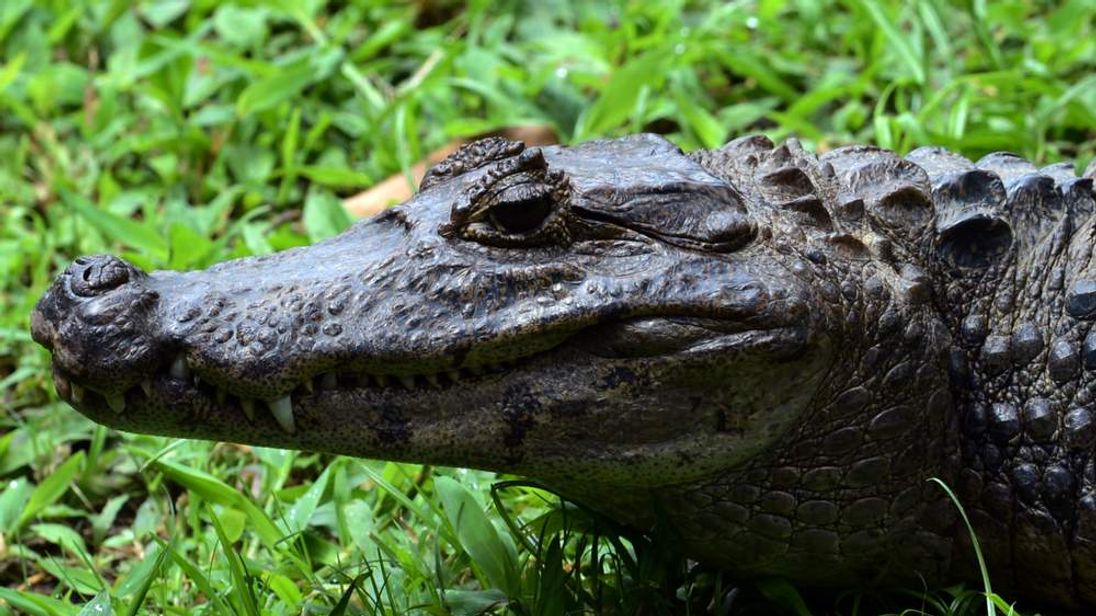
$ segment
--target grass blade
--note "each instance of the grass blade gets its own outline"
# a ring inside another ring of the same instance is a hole
[[[113,607],[111,603],[109,590],[103,589],[90,601],[84,605],[77,616],[113,616]]]
[[[967,529],[975,554],[982,580],[985,597],[986,612],[987,616],[995,616],[994,601],[990,578],[977,536],[961,502],[949,486],[939,478],[933,477],[928,480],[941,487],[956,507]]]
[[[237,554],[223,527],[217,514],[208,504],[206,510],[208,517],[211,522],[220,541],[223,553],[229,565],[229,572],[236,592],[233,596],[237,599],[237,604],[242,605],[244,613],[248,616],[260,616],[260,611],[257,604],[253,586],[251,582],[252,578],[241,556]]]
[[[43,509],[57,501],[69,488],[71,482],[79,471],[85,455],[83,451],[79,451],[68,459],[50,475],[39,484],[31,494],[25,507],[13,526],[8,532],[13,535],[29,521],[35,518]]]
[[[160,232],[143,223],[119,216],[97,207],[85,198],[65,188],[58,189],[64,203],[106,237],[118,242],[150,253],[161,261],[168,259],[169,247]]]
[[[137,616],[140,612],[142,606],[153,583],[160,578],[165,563],[170,551],[157,544],[153,544],[153,546],[138,565],[129,574],[122,585],[117,588],[118,594],[123,596],[123,589],[128,589],[133,585],[137,585],[134,596],[130,601],[125,616]]]
[[[256,506],[253,502],[225,483],[209,474],[195,469],[163,460],[156,460],[152,464],[161,471],[165,476],[199,495],[206,500],[218,504],[235,508],[243,511],[251,521],[253,529],[267,547],[274,549],[284,536],[268,515]]]
[[[19,591],[4,587],[0,587],[0,598],[21,612],[33,616],[72,616],[77,614],[76,607],[67,602],[41,595],[28,591]]]
[[[512,598],[520,595],[519,573],[516,553],[512,544],[502,540],[497,530],[484,513],[483,509],[466,488],[449,477],[439,476],[434,479],[434,485],[441,499],[445,512],[461,546],[465,549],[493,586]]]
[[[923,61],[915,50],[909,39],[890,18],[885,12],[884,5],[871,0],[856,0],[857,4],[870,15],[872,19],[879,27],[883,34],[908,70],[914,82],[921,86],[926,82],[926,78]]]

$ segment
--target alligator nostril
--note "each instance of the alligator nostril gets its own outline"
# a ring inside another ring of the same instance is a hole
[[[133,267],[119,258],[109,255],[93,255],[78,258],[70,268],[73,291],[79,295],[86,296],[94,295],[117,288],[129,281]]]

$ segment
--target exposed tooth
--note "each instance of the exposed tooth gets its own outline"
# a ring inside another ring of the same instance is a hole
[[[112,410],[116,413],[122,413],[125,409],[126,404],[124,394],[120,393],[116,393],[112,394],[104,394],[104,398]]]
[[[84,395],[84,388],[76,383],[71,383],[70,388],[72,400],[78,403],[83,401]]]
[[[458,383],[461,377],[458,370],[446,370],[446,374],[452,383]]]
[[[254,400],[249,398],[241,398],[240,401],[242,410],[249,421],[254,422],[255,417],[254,406]]]
[[[324,373],[320,378],[320,386],[324,389],[337,389],[337,377],[335,373],[332,373]]]
[[[308,379],[304,381],[303,380],[302,385],[303,389],[309,394],[314,394],[314,387],[312,379]]]
[[[189,377],[190,371],[184,356],[180,355],[172,363],[169,373],[172,378],[180,380],[185,380]]]
[[[288,395],[273,401],[268,401],[269,407],[274,417],[283,430],[290,434],[295,433],[295,425],[291,399]]]
[[[441,386],[439,382],[437,374],[429,374],[424,376],[425,380],[434,388],[440,388]]]
[[[408,390],[414,390],[415,388],[414,380],[413,376],[405,375],[398,375],[397,378],[403,387]]]
[[[144,379],[140,382],[140,386],[146,397],[152,397],[152,384],[150,379]]]
[[[377,386],[384,388],[384,387],[388,387],[390,383],[387,375],[377,374],[379,375],[375,375],[376,382]]]

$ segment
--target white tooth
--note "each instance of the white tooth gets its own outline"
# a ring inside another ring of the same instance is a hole
[[[255,415],[254,410],[254,400],[247,398],[241,398],[240,401],[242,410],[249,421],[254,422]]]
[[[401,375],[397,377],[402,386],[407,390],[411,390],[415,389],[414,378],[411,376],[405,375]]]
[[[269,407],[274,417],[280,426],[288,433],[295,433],[295,425],[291,399],[288,395],[273,401],[268,401]]]
[[[312,379],[308,379],[302,382],[302,386],[306,392],[310,394],[314,393],[314,387]]]
[[[184,380],[188,378],[190,371],[184,356],[180,355],[172,363],[169,373],[172,378],[180,380]]]
[[[145,379],[140,382],[140,386],[146,397],[151,397],[152,393],[152,384],[149,379]]]
[[[84,394],[84,388],[76,383],[71,383],[70,388],[72,400],[78,403],[83,401]]]
[[[125,409],[126,404],[125,401],[124,394],[120,393],[115,393],[113,394],[104,394],[105,399],[112,410],[116,413],[122,413]]]
[[[435,388],[440,388],[440,384],[438,380],[438,376],[435,374],[429,374],[424,376],[429,385]]]
[[[455,370],[449,370],[445,372],[452,383],[456,383],[460,381],[460,376],[459,371]]]
[[[321,387],[325,389],[337,389],[337,378],[335,373],[324,373],[321,377]]]

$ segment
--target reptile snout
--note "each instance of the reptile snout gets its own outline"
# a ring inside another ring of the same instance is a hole
[[[78,258],[66,268],[38,303],[31,316],[31,332],[34,339],[53,353],[54,372],[85,386],[106,392],[125,386],[142,376],[150,363],[159,361],[162,353],[154,337],[155,308],[160,295],[146,285],[147,275],[135,266],[120,258],[108,255],[92,255]]]

